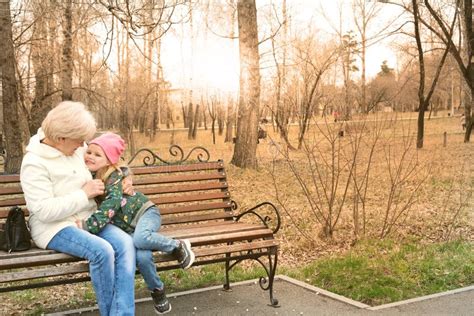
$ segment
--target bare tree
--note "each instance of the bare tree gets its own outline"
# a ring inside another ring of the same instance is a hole
[[[211,130],[213,142],[213,144],[216,144],[215,122],[217,117],[217,108],[218,106],[217,101],[218,103],[216,96],[211,96],[210,101],[208,101],[208,112],[211,119]]]
[[[419,66],[419,73],[420,79],[418,91],[418,99],[419,103],[418,110],[417,139],[417,148],[423,148],[424,128],[424,120],[425,112],[428,108],[440,74],[450,48],[450,43],[448,43],[440,60],[439,65],[430,87],[428,94],[425,97],[425,67],[423,46],[422,46],[420,30],[420,12],[417,0],[412,0],[412,6],[414,21],[414,32],[417,45]],[[457,14],[455,14],[450,29],[450,37],[452,37],[454,27]]]
[[[35,21],[33,28],[32,36],[38,40],[31,42],[30,48],[35,80],[34,96],[32,102],[28,115],[29,130],[30,134],[34,134],[40,126],[42,121],[48,112],[52,107],[52,96],[54,93],[54,80],[53,75],[55,67],[54,58],[54,51],[51,37],[51,33],[55,31],[54,26],[51,22],[51,13],[52,8],[43,3],[32,6],[34,7],[33,14]]]
[[[221,136],[222,136],[224,130],[225,120],[225,112],[223,107],[222,104],[219,104],[218,108],[217,106],[217,115],[218,131],[218,135]]]
[[[0,1],[0,66],[2,89],[3,121],[3,128],[5,135],[6,142],[5,147],[6,153],[5,172],[12,173],[18,173],[20,169],[21,161],[23,155],[22,142],[19,123],[18,104],[18,95],[15,71],[16,62],[15,58],[12,34],[12,26],[10,6],[10,1]]]
[[[198,104],[196,104],[195,112],[194,114],[194,118],[192,134],[192,139],[196,139],[197,135],[197,131],[200,119],[200,105]]]
[[[188,124],[188,139],[192,139],[193,129],[193,122],[196,120],[194,119],[193,104],[191,103],[189,103],[188,108],[187,119],[188,121],[187,126]]]
[[[73,49],[72,28],[72,0],[66,0],[65,3],[64,15],[63,36],[62,65],[61,73],[62,95],[62,100],[72,100],[72,89],[73,67],[73,62],[72,53]]]
[[[464,111],[466,122],[466,128],[464,141],[469,143],[474,123],[474,118],[472,114],[474,99],[474,28],[472,16],[473,12],[473,5],[472,0],[456,0],[456,12],[460,12],[462,20],[462,37],[463,41],[462,45],[455,46],[452,36],[453,33],[441,16],[441,10],[435,10],[429,0],[425,0],[424,2],[434,20],[441,31],[439,31],[431,26],[426,22],[423,23],[446,44],[457,63],[462,74],[469,92],[465,105]]]
[[[295,80],[296,90],[291,97],[297,109],[297,115],[299,127],[298,138],[298,149],[302,149],[303,140],[311,122],[320,98],[321,97],[319,89],[324,74],[335,61],[336,57],[335,50],[328,46],[322,50],[312,36],[295,42],[295,60],[297,67],[297,77]]]
[[[367,105],[366,88],[367,90],[366,83],[366,53],[368,46],[372,44],[369,37],[368,32],[369,25],[375,20],[379,12],[379,8],[377,7],[375,2],[371,3],[367,3],[367,1],[363,0],[355,0],[353,6],[354,20],[359,34],[361,38],[361,47],[360,51],[361,63],[361,107],[364,112],[368,113]]]
[[[225,138],[224,142],[231,142],[232,140],[233,131],[234,121],[235,114],[233,106],[233,100],[229,99],[227,109],[226,128]]]
[[[285,93],[284,93],[287,88],[287,66],[288,44],[288,23],[289,25],[286,0],[283,0],[282,7],[283,29],[280,47],[277,46],[277,37],[271,37],[272,51],[272,55],[276,66],[275,91],[275,102],[270,103],[275,105],[269,107],[273,118],[272,123],[274,122],[280,134],[280,136],[291,150],[295,149],[291,144],[288,137],[288,130],[290,114],[290,103]]]
[[[435,9],[430,1],[424,0],[423,2],[430,14],[431,19],[425,19],[420,16],[418,18],[421,23],[441,40],[447,48],[449,46],[449,51],[458,65],[460,71],[468,88],[469,94],[465,103],[464,113],[465,113],[467,127],[465,133],[464,141],[469,142],[472,131],[474,119],[472,116],[472,111],[474,99],[474,35],[474,30],[472,16],[473,5],[471,0],[458,0],[454,3],[448,3],[441,1],[436,4],[441,5],[448,5],[448,7]],[[461,31],[462,35],[462,40],[460,45],[455,44],[452,36],[453,32],[449,25],[448,19],[443,16],[443,12],[451,12],[449,5],[454,5],[454,10],[461,15],[462,25]],[[400,5],[409,11],[413,10],[403,4],[389,3]],[[377,0],[381,2],[387,3],[388,1]]]
[[[239,45],[240,57],[240,90],[238,114],[237,125],[237,138],[231,163],[239,167],[246,168],[255,168],[257,164],[256,158],[258,121],[260,90],[260,73],[259,62],[258,39],[257,14],[255,0],[239,0],[237,4],[238,12]]]

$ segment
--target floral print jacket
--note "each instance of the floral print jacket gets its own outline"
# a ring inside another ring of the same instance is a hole
[[[123,194],[122,181],[124,177],[129,173],[126,167],[121,170],[112,172],[105,182],[105,196],[99,204],[98,209],[90,217],[83,221],[83,229],[95,234],[99,233],[109,222],[129,233],[133,232],[139,218],[146,210],[155,205],[143,194],[137,191],[133,196]]]

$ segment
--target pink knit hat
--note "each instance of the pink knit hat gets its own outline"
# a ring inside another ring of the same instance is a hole
[[[108,132],[95,138],[88,143],[91,144],[95,144],[101,147],[104,151],[108,159],[112,164],[116,164],[119,160],[124,151],[125,147],[125,143],[123,139],[118,135],[114,133]]]

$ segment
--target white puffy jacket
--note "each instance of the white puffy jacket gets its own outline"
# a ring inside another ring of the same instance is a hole
[[[88,199],[86,194],[81,188],[92,177],[84,162],[84,147],[78,148],[72,156],[67,156],[58,150],[39,141],[45,136],[40,129],[37,134],[32,137],[26,149],[27,152],[23,158],[20,175],[21,185],[24,192],[27,207],[30,213],[29,223],[32,237],[38,247],[45,248],[53,237],[61,230],[68,226],[76,226],[75,219],[86,219],[96,208],[96,202],[92,199]]]

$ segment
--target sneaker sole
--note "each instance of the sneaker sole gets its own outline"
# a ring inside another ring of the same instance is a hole
[[[189,263],[185,266],[183,266],[183,269],[187,269],[191,267],[195,260],[195,255],[191,248],[191,245],[189,240],[186,239],[181,241],[184,243],[184,246],[188,251],[190,258]]]
[[[170,303],[170,307],[167,311],[161,312],[160,312],[154,308],[155,313],[159,315],[162,315],[168,313],[172,310],[172,307]]]

